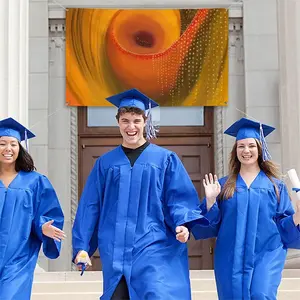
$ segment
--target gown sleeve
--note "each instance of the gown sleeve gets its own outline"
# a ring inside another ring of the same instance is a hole
[[[100,159],[98,159],[95,164],[87,180],[82,194],[80,200],[73,227],[72,234],[73,256],[73,261],[80,250],[87,251],[90,257],[91,257],[97,249],[98,245],[98,238],[97,238],[101,204],[102,202],[102,193],[104,186],[104,181],[101,169],[100,163]]]
[[[202,216],[200,208],[200,202],[194,186],[189,176],[182,163],[176,154],[172,153],[169,158],[164,181],[164,204],[166,208],[166,220],[169,226],[175,231],[176,226],[184,225],[191,229],[189,223],[196,220],[201,223],[208,224],[207,220]]]
[[[218,197],[216,201],[214,204],[210,209],[211,210],[207,211],[206,199],[205,197],[201,203],[200,208],[203,216],[208,222],[208,224],[203,224],[198,222],[192,222],[192,229],[194,236],[196,240],[200,239],[204,239],[217,237],[221,223],[222,216],[221,211],[221,203],[222,203]],[[227,179],[227,177],[226,177],[219,179],[219,183],[222,189]]]
[[[46,256],[51,259],[55,259],[59,256],[61,247],[61,242],[56,241],[53,239],[46,236],[42,233],[42,228],[43,224],[54,219],[54,223],[52,225],[62,230],[64,222],[64,216],[55,191],[49,180],[48,180],[46,176],[40,176],[38,184],[36,188],[37,210],[34,217],[33,223],[34,227],[34,231],[37,236],[42,243],[43,247],[43,251]]]
[[[289,197],[287,189],[284,183],[279,184],[280,194],[280,200],[277,211],[275,219],[277,226],[281,236],[282,241],[286,248],[291,248],[300,249],[300,227],[295,225],[293,218],[294,211],[290,197]]]
[[[208,212],[207,210],[206,201],[206,197],[201,203],[200,208],[204,217],[208,222],[208,224],[203,224],[195,222],[192,223],[192,229],[194,236],[196,240],[200,239],[204,239],[217,237],[221,221],[221,215],[218,201],[217,200]]]

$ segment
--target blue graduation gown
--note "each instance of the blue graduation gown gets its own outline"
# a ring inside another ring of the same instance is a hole
[[[300,248],[300,231],[299,226],[295,226],[292,216],[294,212],[286,187],[283,182],[274,179],[280,194],[280,203],[278,199],[273,184],[262,170],[251,185],[249,189],[239,174],[236,184],[236,191],[231,199],[216,202],[212,208],[207,212],[205,199],[201,205],[202,213],[211,222],[208,227],[197,225],[193,228],[196,239],[213,237],[217,237],[214,259],[215,265],[215,274],[219,300],[262,299],[276,299],[277,290],[279,286],[287,252],[287,248]],[[220,183],[222,187],[225,183],[227,178],[221,178]]]
[[[201,220],[200,203],[195,189],[179,158],[173,153],[163,148],[151,144],[141,153],[132,168],[128,159],[120,146],[104,155],[97,160],[87,180],[79,205],[73,229],[73,248],[75,257],[79,250],[86,250],[91,257],[98,245],[102,264],[104,280],[104,292],[100,299],[106,300],[110,299],[120,279],[124,274],[128,287],[131,300],[151,299],[162,300],[171,299],[186,300],[191,299],[187,246],[176,240],[175,227],[196,220]]]
[[[47,237],[42,234],[42,226],[46,221],[54,220],[53,225],[62,229],[63,225],[64,217],[55,192],[48,179],[44,176],[36,172],[26,172],[20,171],[7,189],[0,180],[0,300],[26,300],[30,299],[34,271],[42,242],[43,244],[43,250],[46,256],[53,259],[59,256],[61,244]]]

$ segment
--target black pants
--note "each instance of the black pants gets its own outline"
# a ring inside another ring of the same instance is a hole
[[[111,300],[129,300],[129,294],[127,285],[124,275],[119,282],[112,296]]]

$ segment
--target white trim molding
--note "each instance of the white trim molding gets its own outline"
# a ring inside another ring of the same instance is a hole
[[[229,18],[241,18],[243,15],[243,9],[242,11],[243,4],[243,0],[235,0],[231,1],[225,0],[190,0],[183,2],[174,0],[172,1],[161,1],[156,3],[151,0],[132,0],[124,2],[117,0],[111,0],[104,3],[100,0],[85,0],[87,1],[79,0],[49,0],[48,6],[49,8],[49,19],[65,19],[65,14],[68,8],[120,8],[129,9],[134,8],[145,9],[149,9],[176,8],[188,8],[192,9],[203,8],[229,8]]]

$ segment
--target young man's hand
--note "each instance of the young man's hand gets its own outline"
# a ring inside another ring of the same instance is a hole
[[[84,263],[86,265],[86,269],[88,269],[91,265],[92,267],[92,265],[91,261],[87,252],[83,250],[82,250],[80,251],[79,251],[75,259],[75,264],[82,263]],[[82,267],[81,265],[77,265],[78,270],[82,271]]]
[[[182,243],[186,243],[189,237],[189,232],[187,228],[188,227],[182,226],[177,226],[176,229],[176,239]]]

